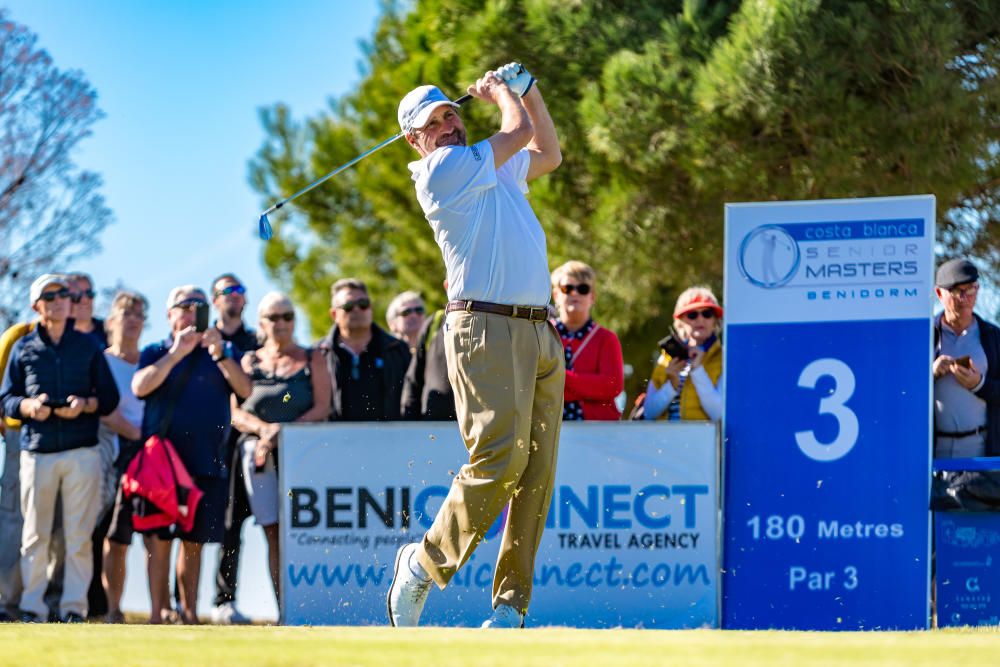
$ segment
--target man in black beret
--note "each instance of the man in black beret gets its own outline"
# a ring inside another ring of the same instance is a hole
[[[935,291],[945,310],[934,319],[935,359],[933,363],[935,434],[935,458],[990,456],[1000,456],[1000,329],[974,313],[979,287],[979,272],[973,263],[965,259],[952,259],[940,265],[936,274]]]

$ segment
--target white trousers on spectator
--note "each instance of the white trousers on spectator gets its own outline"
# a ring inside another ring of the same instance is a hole
[[[57,496],[61,492],[63,522],[66,548],[64,585],[60,606],[60,616],[73,612],[87,617],[87,593],[93,571],[91,538],[100,508],[102,477],[101,456],[95,447],[84,447],[60,453],[37,453],[21,451],[20,466],[21,506],[24,520],[21,544],[21,570],[24,587],[20,606],[22,610],[34,613],[44,619],[49,614],[44,598],[48,580],[47,569],[51,534]]]

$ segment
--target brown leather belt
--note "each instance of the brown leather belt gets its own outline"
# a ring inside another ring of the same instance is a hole
[[[446,307],[446,313],[459,311],[472,312],[482,312],[535,321],[544,321],[548,319],[548,308],[544,306],[516,306],[477,301],[458,300],[449,302]]]

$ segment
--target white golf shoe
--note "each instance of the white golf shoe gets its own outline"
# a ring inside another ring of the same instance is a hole
[[[211,613],[212,623],[216,625],[250,625],[251,619],[240,613],[232,602],[228,602],[212,608]]]
[[[426,579],[413,572],[410,562],[417,548],[418,543],[410,543],[399,548],[396,555],[393,577],[387,597],[387,607],[390,623],[394,627],[410,627],[417,626],[425,603],[430,591],[432,581],[428,576]],[[418,563],[417,568],[423,569]]]
[[[524,615],[519,612],[510,606],[501,604],[496,607],[491,617],[482,624],[481,628],[502,629],[508,628],[515,629],[524,627]]]

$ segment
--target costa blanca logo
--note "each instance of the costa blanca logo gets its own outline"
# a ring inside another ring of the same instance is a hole
[[[800,264],[800,251],[797,243],[785,229],[776,225],[765,225],[752,230],[740,243],[738,260],[741,273],[746,280],[759,287],[770,289],[781,287],[786,284],[795,276]]]

